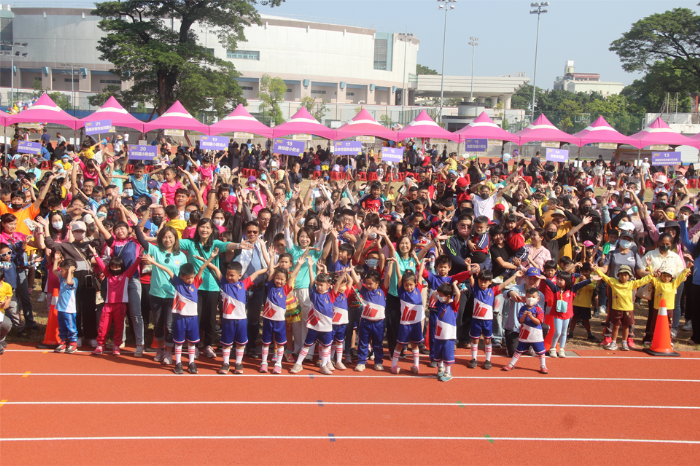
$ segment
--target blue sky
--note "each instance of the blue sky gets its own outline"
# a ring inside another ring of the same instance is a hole
[[[576,71],[600,73],[602,80],[629,84],[640,75],[623,72],[617,55],[607,50],[610,43],[621,36],[636,21],[649,15],[680,7],[689,8],[698,11],[697,1],[641,0],[552,0],[548,8],[549,12],[541,16],[537,86],[550,89],[556,76],[562,75],[566,60],[575,60]],[[470,35],[479,38],[475,61],[475,75],[494,76],[524,71],[528,77],[533,77],[537,15],[529,15],[530,1],[517,0],[458,0],[455,10],[449,12],[447,22],[447,46],[445,75],[470,75],[471,48],[467,44]],[[309,20],[370,27],[387,32],[411,32],[421,40],[418,62],[440,72],[441,67],[444,15],[436,0],[288,0],[279,8],[259,7],[260,13],[294,16]],[[46,5],[46,0],[23,0],[21,6]]]

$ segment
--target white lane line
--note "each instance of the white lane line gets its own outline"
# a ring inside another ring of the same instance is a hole
[[[348,378],[352,379],[365,378],[404,380],[435,380],[435,375],[404,376],[390,375],[333,375],[325,377],[317,372],[302,373],[286,377],[276,377],[269,374],[238,374],[234,376],[225,376],[215,373],[177,376],[169,372],[153,373],[120,374],[116,373],[36,373],[32,372],[31,377],[51,376],[66,377],[161,377],[179,378],[183,380],[193,380],[204,377],[213,377],[228,380],[247,377],[264,377],[272,379],[297,380],[309,380],[309,376],[313,376],[313,380],[330,380],[340,378]],[[584,381],[641,382],[655,382],[700,383],[700,380],[690,379],[678,379],[626,378],[580,377],[552,377],[547,375],[537,376],[522,376],[514,377],[505,375],[501,377],[493,376],[453,376],[453,380],[498,380],[510,382],[520,380],[555,381]],[[26,373],[0,373],[0,376],[24,376]]]
[[[534,441],[553,442],[588,442],[611,443],[648,443],[669,444],[700,445],[700,441],[692,440],[633,439],[595,438],[550,438],[544,437],[540,438],[534,437],[458,437],[436,436],[350,436],[323,435],[319,436],[129,436],[119,437],[115,436],[109,437],[72,437],[0,438],[0,442],[22,442],[71,441],[144,440],[321,440],[325,441],[350,440],[381,440],[420,441],[424,440],[431,441],[521,441],[530,443]]]
[[[404,407],[417,406],[446,407],[507,407],[530,408],[576,408],[629,409],[658,409],[681,410],[700,410],[700,406],[625,405],[603,404],[556,404],[548,403],[534,404],[512,403],[469,403],[455,402],[451,403],[439,402],[344,402],[322,401],[323,406],[355,406],[359,405],[370,406],[400,406]],[[318,406],[320,401],[181,401],[173,400],[171,401],[28,401],[4,402],[4,406],[13,406],[80,405],[173,405],[179,406],[184,405],[285,405]]]

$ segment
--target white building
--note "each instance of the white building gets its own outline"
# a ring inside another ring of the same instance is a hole
[[[576,93],[578,92],[591,93],[598,93],[604,96],[615,94],[619,94],[625,86],[621,83],[617,82],[601,82],[599,73],[575,73],[574,60],[567,60],[565,67],[565,74],[556,78],[553,87],[554,90],[564,90]]]

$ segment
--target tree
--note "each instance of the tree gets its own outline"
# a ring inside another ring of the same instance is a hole
[[[287,86],[281,78],[277,77],[273,78],[266,74],[260,79],[260,91],[258,94],[258,98],[263,102],[259,105],[263,111],[269,112],[271,120],[277,125],[282,124],[284,120],[279,104],[284,100],[284,96],[286,92]]]
[[[679,94],[679,111],[690,111],[690,100],[687,93],[700,91],[700,80],[687,70],[677,68],[673,60],[668,59],[654,63],[643,78],[635,80],[631,85],[627,86],[622,90],[621,95],[627,98],[629,102],[637,107],[635,113],[653,113],[661,111],[665,100],[670,96],[675,101],[675,95]]]
[[[440,74],[437,71],[430,68],[426,66],[419,64],[417,64],[416,69],[416,74],[419,75],[436,75]]]
[[[124,108],[128,110],[133,106],[133,101],[127,100],[121,91],[121,86],[117,85],[106,85],[100,93],[88,97],[88,100],[91,106],[100,107],[111,97],[115,97]]]
[[[97,49],[101,54],[100,58],[113,64],[111,72],[118,75],[124,81],[133,79],[133,87],[119,93],[120,99],[135,102],[152,102],[159,116],[178,99],[192,114],[211,109],[221,118],[237,103],[244,101],[240,87],[235,79],[238,75],[233,64],[217,57],[208,49],[198,43],[196,34],[192,29],[195,24],[207,27],[227,50],[236,50],[237,42],[245,40],[244,29],[252,24],[260,24],[260,17],[255,7],[258,0],[123,0],[99,2],[92,14],[103,18],[99,23],[99,28],[106,32],[106,36],[99,40]],[[261,5],[278,6],[284,0],[259,0]],[[176,29],[171,27],[171,17],[179,22]]]
[[[388,128],[392,127],[393,122],[390,116],[386,114],[380,116],[379,121],[381,124]]]
[[[38,98],[45,93],[51,98],[58,107],[64,110],[72,110],[72,103],[71,98],[65,95],[60,92],[50,92],[41,88],[41,81],[36,80],[33,85],[34,91],[31,97]]]
[[[327,100],[322,99],[317,103],[315,98],[310,96],[306,96],[301,99],[301,105],[306,108],[309,112],[316,120],[320,122],[328,111]]]
[[[683,70],[693,75],[696,79],[700,78],[700,20],[700,16],[696,15],[694,11],[686,8],[676,8],[670,11],[649,16],[634,23],[629,31],[623,34],[621,38],[612,42],[609,49],[619,56],[624,70],[628,72],[643,71],[648,71],[659,61],[671,60],[674,68],[678,70]]]

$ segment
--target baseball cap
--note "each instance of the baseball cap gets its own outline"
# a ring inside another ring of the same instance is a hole
[[[347,207],[347,206],[352,204],[352,202],[347,198],[342,198],[339,203],[340,207]]]
[[[586,248],[595,246],[594,243],[589,240],[585,240],[583,244]]]
[[[566,216],[563,210],[559,209],[556,209],[552,214],[552,216],[558,215],[556,216],[566,217]]]
[[[617,272],[618,277],[621,273],[626,273],[632,276],[632,269],[627,265],[624,265],[620,266]]]
[[[459,176],[457,172],[454,170],[449,170],[448,173],[448,175]]]
[[[619,229],[629,231],[633,231],[635,228],[634,224],[631,222],[621,222],[619,225]]]
[[[594,191],[594,188],[591,186],[587,186],[584,191],[589,191],[587,190]]]
[[[459,178],[456,184],[458,187],[465,188],[468,186],[468,183],[466,179],[464,178]]]
[[[76,221],[72,223],[71,228],[72,231],[86,231],[86,224],[82,221]]]
[[[656,183],[660,183],[664,184],[668,182],[668,180],[666,176],[664,175],[659,175],[656,180]]]
[[[540,271],[538,268],[534,267],[531,267],[526,270],[525,275],[531,277],[540,275]]]
[[[667,265],[664,265],[660,267],[658,271],[662,274],[666,274],[673,275],[671,268]]]
[[[494,210],[499,211],[505,211],[505,206],[501,203],[494,205]]]
[[[620,230],[619,235],[619,237],[627,237],[633,239],[633,235],[632,231],[628,230]]]

